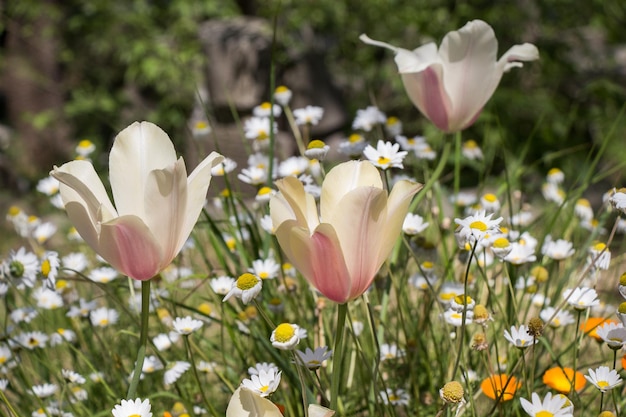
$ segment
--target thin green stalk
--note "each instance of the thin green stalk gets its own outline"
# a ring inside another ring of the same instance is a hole
[[[137,388],[142,370],[145,356],[149,319],[150,291],[150,284],[151,280],[146,280],[142,282],[141,289],[142,293],[141,326],[139,344],[133,376],[126,396],[127,399],[135,399]]]
[[[338,409],[339,392],[341,379],[341,371],[343,351],[343,342],[345,323],[348,307],[349,306],[345,303],[338,305],[335,339],[333,354],[333,363],[331,387],[331,403],[330,408],[339,414]]]
[[[454,196],[457,197],[460,189],[460,182],[461,160],[461,131],[457,131],[455,135],[455,144],[454,167]],[[459,205],[454,204],[454,215],[456,218]]]

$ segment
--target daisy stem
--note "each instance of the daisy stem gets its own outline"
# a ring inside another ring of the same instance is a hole
[[[574,341],[573,364],[573,374],[571,382],[570,380],[571,387],[570,394],[573,395],[575,388],[576,370],[577,362],[578,346],[579,342],[578,337],[582,312],[582,310],[577,309],[577,316],[576,331]]]
[[[191,343],[189,339],[189,335],[184,335],[183,337],[188,356],[193,372],[194,378],[198,384],[198,388],[200,391],[201,397],[204,403],[210,411],[211,415],[218,417],[219,415],[213,406],[211,402],[209,402],[205,394],[203,387],[203,385],[200,380],[193,353]]]
[[[304,417],[308,417],[308,410],[307,391],[302,370],[303,362],[295,352],[296,351],[292,351],[292,353],[298,376],[301,386],[301,393],[304,412]]]
[[[459,334],[459,341],[456,361],[453,370],[450,380],[454,380],[456,375],[459,368],[461,358],[464,345],[464,337],[466,328],[467,308],[467,300],[468,278],[469,276],[472,258],[474,257],[478,242],[477,239],[472,246],[472,250],[468,259],[466,271],[464,279],[463,307],[461,323]]]
[[[141,310],[141,324],[139,344],[135,366],[132,379],[128,390],[126,398],[129,399],[135,398],[136,393],[142,370],[145,356],[148,330],[149,316],[150,292],[150,284],[151,280],[145,280],[141,282],[142,299]]]
[[[12,406],[9,402],[7,398],[2,390],[0,390],[0,398],[9,410],[14,416],[18,416],[19,415]]]
[[[331,403],[330,408],[338,412],[337,408],[339,397],[338,399],[341,375],[341,368],[343,352],[343,340],[346,316],[348,307],[347,303],[338,304],[336,329],[333,353],[333,364],[331,388]]]

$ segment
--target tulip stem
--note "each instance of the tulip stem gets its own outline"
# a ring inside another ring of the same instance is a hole
[[[143,280],[141,288],[142,292],[141,315],[141,326],[139,344],[135,366],[131,382],[126,397],[128,399],[134,399],[136,394],[137,388],[142,370],[145,356],[149,317],[150,291],[150,284],[151,280]]]
[[[333,363],[331,389],[331,404],[330,408],[338,413],[338,398],[341,375],[341,371],[343,351],[343,340],[346,316],[347,314],[347,303],[338,304],[335,340],[333,354]]]
[[[457,199],[459,192],[460,188],[461,154],[461,131],[457,131],[455,135],[455,143],[454,166],[454,195]],[[454,206],[454,216],[457,217],[457,211],[459,206],[456,203]]]

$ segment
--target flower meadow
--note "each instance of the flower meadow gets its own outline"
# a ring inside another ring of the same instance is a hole
[[[626,364],[626,270],[622,265],[626,227],[626,192],[619,183],[598,191],[598,184],[623,167],[603,166],[600,161],[611,136],[594,146],[580,172],[562,172],[558,156],[549,159],[553,167],[538,177],[533,162],[507,152],[505,139],[495,135],[496,146],[481,147],[481,139],[467,137],[464,130],[476,122],[504,73],[540,58],[531,44],[515,45],[499,58],[496,36],[486,22],[473,21],[442,39],[410,51],[362,36],[364,44],[391,49],[411,103],[440,130],[430,138],[404,131],[401,121],[378,106],[365,106],[354,115],[352,130],[339,142],[325,143],[308,134],[324,116],[324,109],[313,104],[292,110],[289,86],[281,86],[242,123],[241,152],[246,154],[247,166],[234,161],[242,155],[201,154],[196,167],[187,167],[166,132],[151,122],[135,122],[118,133],[110,149],[99,149],[88,141],[78,142],[74,161],[61,161],[37,185],[38,196],[49,205],[44,215],[13,204],[5,216],[14,231],[12,249],[0,257],[0,411],[7,416],[368,416],[621,416],[625,405],[623,377]],[[295,155],[280,155],[276,139],[280,123],[294,143]],[[195,127],[194,135],[208,146],[214,142],[209,118]],[[102,170],[93,166],[104,155],[108,162]]]

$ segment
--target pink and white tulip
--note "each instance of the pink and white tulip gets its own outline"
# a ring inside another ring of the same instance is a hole
[[[389,195],[383,186],[379,171],[368,161],[350,161],[337,166],[330,171],[323,181],[320,202],[320,217],[313,195],[306,193],[303,184],[293,176],[275,182],[280,191],[270,202],[270,214],[276,229],[275,234],[281,247],[289,259],[308,281],[324,295],[335,302],[342,303],[355,299],[367,290],[379,269],[390,253],[399,235],[412,197],[421,188],[420,184],[404,180],[397,182]]]
[[[423,115],[427,117],[436,127],[445,132],[455,132],[465,129],[474,123],[498,85],[503,74],[513,68],[522,66],[521,61],[531,61],[539,58],[538,49],[529,43],[512,46],[498,61],[497,56],[498,43],[492,28],[486,23],[480,20],[472,20],[459,30],[448,33],[444,38],[439,49],[433,41],[412,51],[374,40],[364,34],[359,38],[365,43],[390,49],[395,52],[395,60],[410,99]]]
[[[115,206],[111,201],[103,184],[91,163],[83,160],[75,160],[53,169],[50,174],[61,182],[60,191],[67,214],[81,236],[97,253],[121,273],[138,280],[146,280],[152,278],[169,265],[182,248],[196,222],[204,204],[211,177],[211,168],[222,160],[222,156],[214,152],[204,159],[188,177],[184,161],[177,156],[169,136],[159,127],[149,122],[135,122],[117,135],[109,156],[109,177]]]

